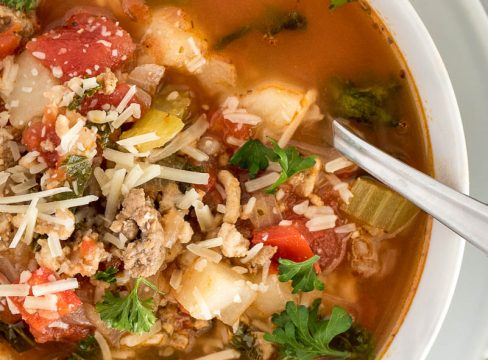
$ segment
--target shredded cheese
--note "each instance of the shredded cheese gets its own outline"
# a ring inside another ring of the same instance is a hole
[[[40,192],[14,196],[8,197],[0,197],[0,204],[11,204],[23,202],[31,201],[37,198],[43,198],[66,192],[70,192],[72,190],[68,187],[62,187],[53,189]]]
[[[48,236],[48,245],[52,257],[58,257],[63,255],[63,251],[61,245],[60,240],[58,235],[51,232]]]
[[[29,227],[29,231],[26,237],[26,242],[30,243],[32,240],[33,232],[37,216],[37,208],[36,208],[39,198],[34,198],[31,203],[28,207],[26,212],[16,233],[9,246],[9,248],[16,248],[22,237],[26,231],[27,227]]]
[[[209,180],[209,173],[203,173],[184,170],[171,168],[164,166],[160,166],[160,175],[157,177],[169,180],[179,182],[189,183],[194,184],[207,185]]]
[[[78,282],[76,278],[70,278],[66,279],[60,280],[55,281],[32,286],[32,292],[34,296],[40,296],[48,294],[52,294],[63,291],[77,289],[79,286]]]
[[[107,197],[107,202],[105,212],[105,216],[109,221],[113,221],[115,217],[120,201],[123,182],[126,174],[126,169],[119,169],[115,171],[112,179],[109,193]]]
[[[19,296],[26,296],[29,294],[30,286],[26,284],[0,284],[0,297]]]
[[[40,310],[57,311],[57,305],[58,297],[55,295],[46,295],[41,297],[31,296],[26,296],[23,304],[24,308],[29,309],[36,310]]]
[[[128,167],[130,168],[134,166],[134,155],[129,153],[126,153],[115,150],[108,148],[107,148],[103,150],[103,157],[107,160],[111,161],[123,167]]]

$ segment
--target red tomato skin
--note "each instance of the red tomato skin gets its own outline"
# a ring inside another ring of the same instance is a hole
[[[55,328],[57,327],[50,328],[49,325],[54,321],[59,321],[64,316],[74,311],[82,305],[81,301],[72,289],[54,294],[57,296],[58,317],[50,318],[43,316],[43,311],[37,311],[31,314],[23,307],[24,297],[11,297],[11,299],[18,308],[23,320],[27,323],[32,334],[35,338],[36,342],[41,343],[52,341],[60,341],[64,340],[73,341],[79,341],[88,335],[89,329],[85,327],[77,325],[69,325],[68,329]],[[32,286],[49,282],[53,275],[58,279],[51,270],[41,267],[32,273],[31,277],[26,283]],[[56,311],[55,313],[50,315],[56,315]]]
[[[117,107],[130,89],[130,85],[125,83],[119,83],[113,93],[109,95],[106,95],[101,93],[97,93],[93,96],[84,98],[82,102],[80,112],[82,115],[86,115],[90,110],[102,110],[105,105],[109,105]],[[141,111],[143,114],[147,110],[144,103],[138,99],[139,98],[135,95],[129,100],[128,105],[133,104],[139,104],[141,107]]]
[[[87,13],[77,13],[67,20],[64,26],[57,27],[27,43],[26,48],[48,69],[58,68],[62,70],[62,74],[58,76],[61,81],[66,81],[73,77],[94,76],[105,72],[106,68],[115,69],[121,66],[135,51],[135,46],[130,35],[117,24],[103,16],[98,16]]]
[[[245,124],[236,124],[224,118],[222,111],[215,111],[210,118],[210,125],[209,132],[222,139],[223,142],[232,147],[236,147],[235,145],[229,144],[228,139],[232,137],[236,139],[244,142],[248,140],[252,137],[252,126]]]
[[[53,168],[57,167],[60,158],[58,153],[55,149],[60,143],[60,139],[56,133],[55,128],[57,113],[54,109],[47,107],[44,113],[42,120],[33,121],[23,132],[22,139],[22,143],[26,146],[29,151],[38,151],[48,166],[48,167]],[[42,142],[49,142],[52,149],[48,151],[47,148],[42,146]]]

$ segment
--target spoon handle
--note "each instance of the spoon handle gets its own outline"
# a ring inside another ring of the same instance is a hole
[[[406,198],[465,239],[488,255],[488,206],[443,184],[415,169],[394,158],[366,142],[334,120],[333,124],[334,136],[334,147],[345,156],[379,180]]]

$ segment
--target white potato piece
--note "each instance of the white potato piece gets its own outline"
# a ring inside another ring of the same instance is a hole
[[[146,49],[147,54],[153,58],[157,64],[164,66],[173,67],[191,72],[198,72],[205,63],[204,55],[207,49],[207,43],[199,33],[193,29],[191,20],[184,11],[175,7],[164,7],[153,12],[152,20],[142,40],[143,45]]]
[[[193,318],[204,320],[209,320],[216,317],[226,324],[232,326],[238,321],[240,317],[253,302],[256,297],[257,293],[247,285],[245,277],[232,270],[229,265],[222,263],[217,264],[209,262],[205,268],[200,272],[196,270],[193,266],[187,269],[183,276],[181,286],[176,293],[176,299],[190,314]]]
[[[45,107],[48,103],[48,99],[43,94],[59,83],[52,75],[50,71],[37,61],[28,51],[25,51],[15,60],[19,66],[18,74],[12,91],[8,98],[7,102],[10,107],[10,121],[13,126],[20,129],[26,126],[30,120],[36,116],[41,116]]]
[[[202,66],[201,70],[197,77],[201,83],[202,87],[211,95],[221,94],[223,95],[230,94],[236,86],[237,78],[237,74],[235,66],[228,59],[218,56],[212,55],[207,58],[206,64]]]
[[[278,276],[273,274],[268,276],[266,283],[268,287],[267,291],[263,292],[259,292],[252,306],[253,310],[257,310],[262,317],[268,317],[275,313],[279,313],[285,309],[285,306],[288,301],[296,301],[298,295],[292,294],[292,287],[290,282],[283,283],[278,280]]]

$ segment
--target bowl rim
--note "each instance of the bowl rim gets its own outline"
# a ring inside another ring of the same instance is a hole
[[[408,0],[369,0],[368,2],[388,29],[411,72],[420,102],[426,115],[425,132],[430,139],[435,177],[444,183],[465,194],[469,194],[469,175],[467,150],[461,116],[449,75],[435,44],[423,22]],[[464,240],[434,220],[432,226],[429,248],[418,286],[404,318],[395,337],[380,357],[384,359],[421,360],[426,358],[439,332],[446,315],[454,293],[461,267],[465,244]]]

